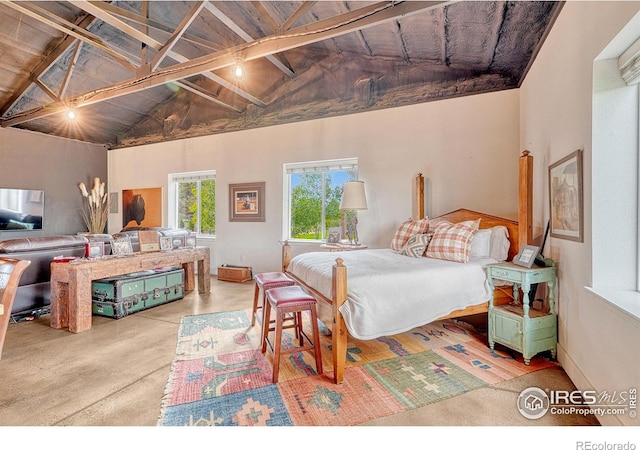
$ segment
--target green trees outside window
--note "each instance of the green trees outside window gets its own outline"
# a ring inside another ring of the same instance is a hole
[[[290,238],[295,239],[323,240],[327,237],[329,228],[340,227],[341,221],[341,213],[339,209],[342,193],[342,186],[345,181],[352,181],[357,179],[356,171],[335,170],[337,171],[320,171],[300,173],[294,173],[290,175],[290,207],[291,215]]]
[[[216,225],[216,202],[215,191],[216,183],[215,179],[203,179],[205,180],[187,181],[178,183],[178,198],[177,215],[178,227],[194,231],[202,235],[215,235]]]

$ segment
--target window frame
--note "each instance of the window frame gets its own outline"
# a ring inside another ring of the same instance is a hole
[[[201,171],[183,172],[169,174],[168,179],[168,222],[173,228],[178,228],[178,205],[179,183],[188,182],[198,182],[198,192],[197,196],[198,206],[198,215],[197,226],[195,232],[198,238],[207,239],[215,239],[216,234],[202,234],[201,229],[202,220],[201,218],[202,202],[200,190],[200,182],[210,180],[216,181],[216,206],[217,204],[217,185],[216,170],[205,170]],[[217,220],[218,207],[215,212]]]
[[[343,170],[348,171],[350,170],[355,172],[355,180],[358,180],[358,157],[351,157],[346,158],[290,163],[283,164],[283,201],[282,240],[294,243],[302,243],[317,244],[326,242],[326,235],[319,239],[307,239],[291,238],[292,225],[291,220],[291,174],[296,173],[312,173]],[[324,198],[327,196],[323,195],[321,225],[323,236],[326,227],[325,206]],[[323,175],[322,180],[323,194],[326,192],[326,180]]]

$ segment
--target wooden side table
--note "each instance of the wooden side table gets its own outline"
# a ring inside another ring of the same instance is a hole
[[[492,350],[496,342],[523,354],[525,364],[529,365],[532,357],[541,352],[550,350],[552,359],[556,357],[557,345],[557,316],[554,302],[555,298],[556,270],[555,266],[540,268],[527,268],[508,262],[507,263],[493,264],[487,266],[488,280],[492,294],[490,300],[488,316],[489,338],[489,345]],[[547,283],[549,313],[529,308],[528,295],[532,285],[538,283]],[[494,280],[500,280],[513,282],[514,301],[507,305],[494,306],[493,299]],[[519,299],[519,288],[523,293],[523,303]]]

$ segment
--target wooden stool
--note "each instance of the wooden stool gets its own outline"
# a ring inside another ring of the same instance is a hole
[[[264,318],[264,306],[266,299],[266,292],[268,289],[295,285],[294,281],[288,277],[282,272],[268,272],[255,275],[255,286],[253,308],[251,325],[254,326],[256,321],[257,309],[263,309],[263,320]],[[261,288],[263,292],[262,301],[259,305],[259,295]]]
[[[322,365],[321,351],[317,320],[316,303],[315,298],[305,293],[300,286],[289,286],[270,289],[266,292],[267,300],[265,304],[263,318],[262,353],[265,353],[268,345],[273,355],[273,383],[277,383],[278,379],[280,355],[309,350],[314,350],[316,365],[316,371],[319,375],[323,372]],[[296,335],[299,339],[299,346],[294,348],[282,350],[281,346],[283,329],[292,327],[296,328]],[[302,311],[309,311],[311,315],[311,321],[313,336],[312,341],[303,330],[302,323]],[[270,328],[270,314],[273,307],[276,311],[275,328]],[[289,314],[294,316],[293,325],[285,326],[284,321]],[[275,342],[272,346],[268,336],[270,330],[275,330]]]

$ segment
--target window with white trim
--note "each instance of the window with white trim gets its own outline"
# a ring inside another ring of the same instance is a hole
[[[640,61],[640,40],[627,47],[624,54],[607,56],[594,62],[592,114],[592,149],[591,164],[592,184],[591,188],[592,202],[592,285],[589,289],[597,295],[636,317],[640,317],[640,199],[638,192],[640,181],[640,77],[635,67]],[[620,33],[611,49],[619,48],[632,35]]]
[[[216,171],[202,171],[200,172],[178,173],[169,175],[169,186],[171,194],[169,200],[170,210],[169,215],[173,227],[187,229],[195,232],[201,236],[215,236],[216,226]]]
[[[357,181],[357,158],[342,159],[284,164],[284,199],[283,236],[285,240],[317,241],[325,241],[330,228],[339,228],[341,224],[340,202],[342,197],[342,187],[345,181]]]

